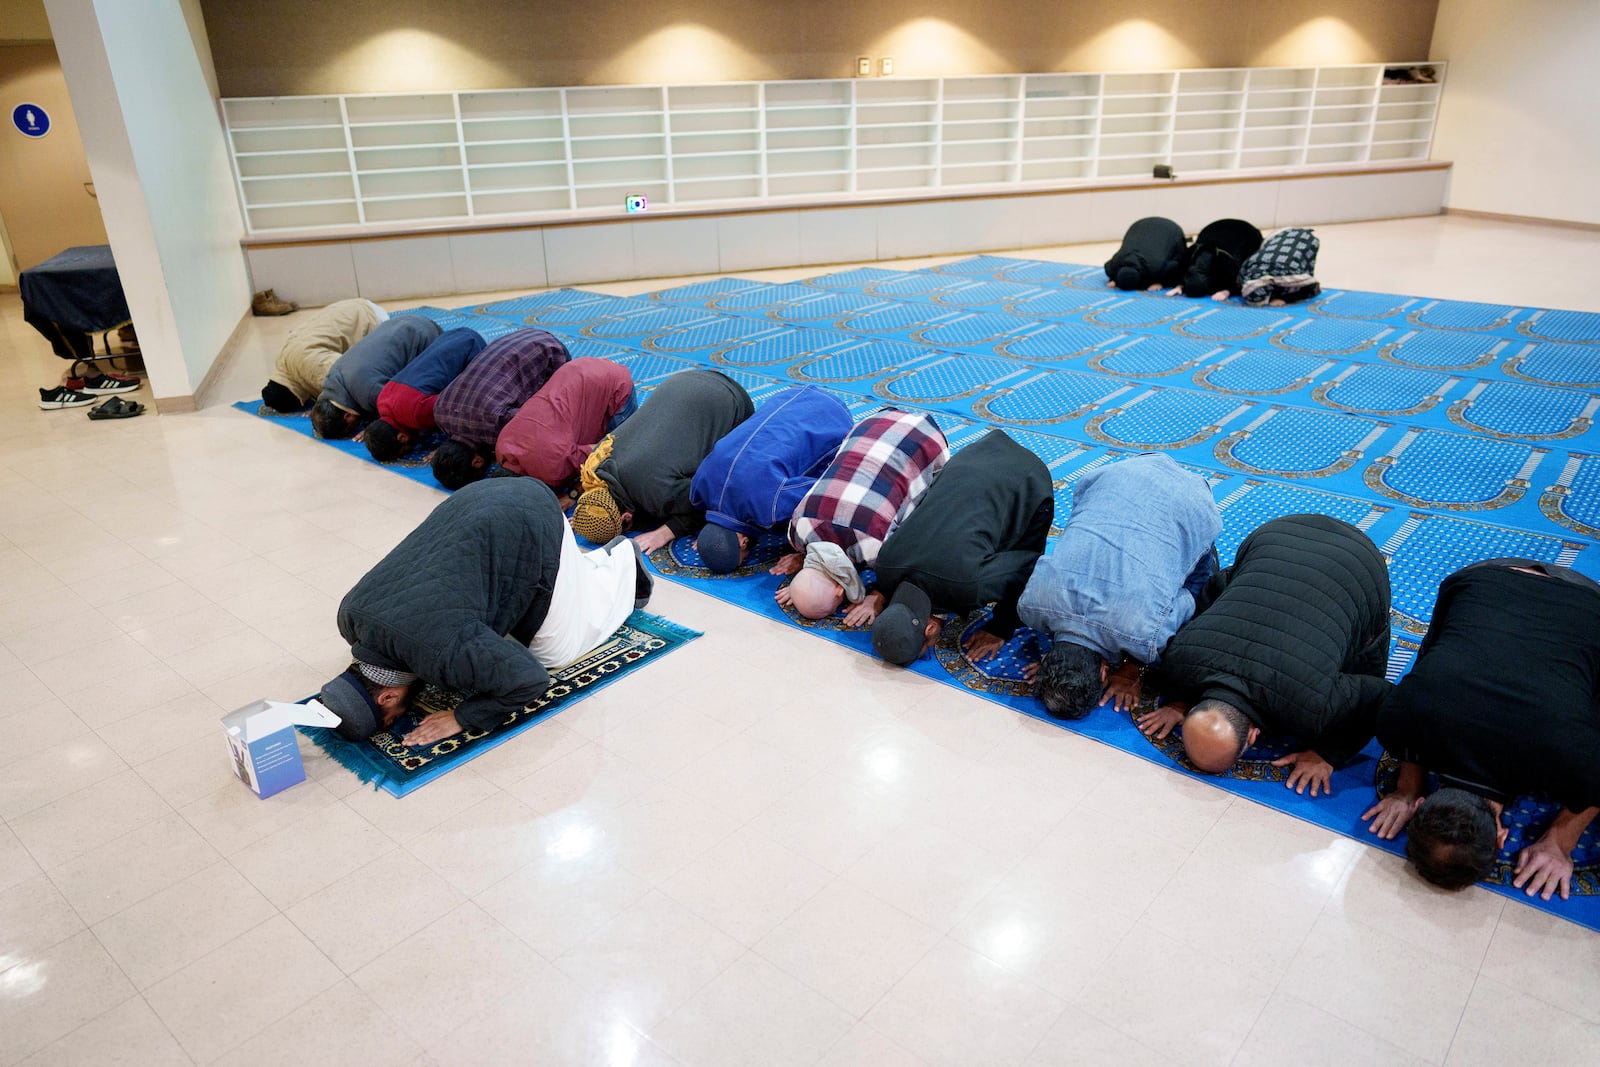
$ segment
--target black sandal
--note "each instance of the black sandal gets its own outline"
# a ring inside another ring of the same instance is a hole
[[[114,395],[112,398],[91,409],[86,413],[89,419],[98,421],[102,420],[132,418],[141,415],[145,410],[145,406],[137,402],[128,401]]]

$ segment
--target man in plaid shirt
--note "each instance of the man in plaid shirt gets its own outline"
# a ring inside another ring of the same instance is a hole
[[[795,551],[781,558],[771,572],[795,577],[775,594],[779,604],[812,619],[823,619],[836,611],[842,601],[859,602],[866,593],[856,568],[873,566],[885,537],[911,513],[951,454],[943,433],[929,414],[886,408],[856,424],[814,487],[803,497],[790,522],[789,539]]]
[[[483,477],[494,458],[493,449],[500,431],[524,403],[535,394],[570,357],[564,345],[554,336],[539,329],[523,329],[496,338],[439,394],[434,410],[435,425],[450,438],[435,454],[431,463],[435,477],[446,489],[454,489]]]

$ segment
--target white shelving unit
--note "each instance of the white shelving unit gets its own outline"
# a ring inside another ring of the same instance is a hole
[[[1128,181],[1168,163],[1182,176],[1209,176],[1423,160],[1429,155],[1442,82],[1384,84],[1384,65],[761,82],[226,99],[223,103],[238,187],[251,233],[393,227],[397,224],[620,215],[625,195],[645,194],[654,205],[741,207],[771,200],[830,202],[897,194],[928,195],[943,190],[1071,187],[1101,180]],[[1443,63],[1386,65],[1430,66],[1442,80]]]
[[[1092,177],[1100,117],[1101,74],[1045,74],[1027,76],[1024,80],[1018,182],[1025,184],[1065,184]]]

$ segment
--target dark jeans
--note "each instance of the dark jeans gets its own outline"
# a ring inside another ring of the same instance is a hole
[[[632,389],[623,407],[611,419],[607,424],[606,430],[608,434],[613,432],[637,410],[636,392]]]
[[[1219,569],[1219,557],[1213,544],[1201,558],[1184,582],[1182,588],[1191,594],[1197,605],[1201,604],[1201,595],[1208,581]]]

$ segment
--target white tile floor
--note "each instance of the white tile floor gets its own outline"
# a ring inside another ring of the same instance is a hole
[[[300,696],[347,662],[333,622],[337,597],[440,499],[436,492],[219,405],[191,415],[91,424],[80,411],[38,412],[34,390],[61,372],[10,294],[0,303],[0,1063],[710,1065],[715,1064],[1594,1063],[1600,1060],[1600,937],[1482,891],[1447,896],[1420,885],[1397,860],[1030,719],[911,677],[663,581],[654,609],[707,632],[705,638],[402,801],[372,792],[309,749],[310,781],[263,803],[232,780],[215,720],[255,695]],[[1332,285],[1600,310],[1600,235],[1453,218],[1322,227],[1322,277]],[[227,400],[255,394],[289,320],[255,320],[249,349],[225,379]],[[1105,245],[1028,252],[1078,263],[1103,260]],[[636,293],[656,282],[598,287]]]

